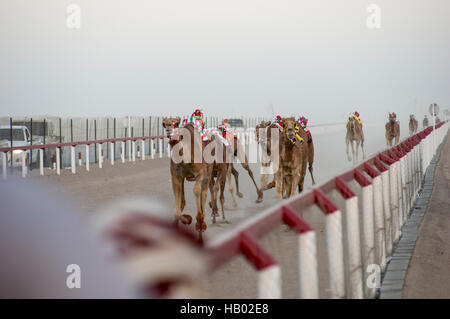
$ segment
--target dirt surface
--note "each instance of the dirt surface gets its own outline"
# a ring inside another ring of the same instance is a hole
[[[169,168],[169,160],[166,153],[163,158],[140,160],[122,163],[118,160],[113,167],[106,159],[101,170],[97,164],[91,164],[91,171],[87,172],[84,167],[77,167],[77,173],[73,174],[65,168],[58,177],[53,170],[46,170],[46,176],[41,177],[38,170],[33,170],[29,180],[38,183],[52,196],[59,197],[66,196],[68,205],[78,206],[80,213],[90,216],[103,205],[114,199],[126,197],[143,196],[150,197],[169,207],[174,207]],[[257,273],[243,257],[238,257],[221,267],[210,276],[205,276],[204,284],[208,296],[214,298],[255,298],[257,290]],[[238,204],[237,208],[232,207],[230,196],[227,189],[225,193],[225,213],[229,222],[225,223],[220,220],[212,225],[209,206],[206,215],[208,228],[205,234],[206,241],[223,232],[228,231],[248,218],[277,203],[278,197],[274,189],[264,192],[264,203],[256,204],[256,191],[246,172],[236,163],[239,174],[240,191],[244,194],[243,198],[237,198]],[[345,152],[345,123],[341,127],[311,128],[315,145],[315,154],[314,171],[316,182],[320,184],[352,167],[353,163],[348,161]],[[296,235],[281,228],[262,238],[262,244],[280,263],[282,271],[283,291],[283,298],[299,298],[298,267],[298,244]],[[328,285],[327,260],[325,246],[325,220],[323,214],[315,208],[303,213],[303,217],[316,229],[318,245],[317,251],[320,283],[320,297],[328,297]],[[368,156],[385,148],[384,123],[364,124],[366,152]],[[191,183],[186,183],[185,189],[187,205],[183,212],[195,217],[195,203]],[[258,186],[260,183],[260,164],[251,164]],[[305,190],[311,187],[311,178],[308,171],[305,180]]]
[[[447,135],[446,141],[441,150],[440,157],[435,169],[434,178],[434,185],[429,205],[419,230],[418,239],[409,266],[404,286],[403,294],[403,298],[450,298],[450,273],[449,269],[450,261],[450,153],[450,139]]]

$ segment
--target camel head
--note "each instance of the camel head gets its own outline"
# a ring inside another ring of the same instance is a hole
[[[164,126],[166,132],[166,136],[172,141],[173,140],[178,140],[179,136],[178,131],[181,120],[181,118],[179,117],[173,118],[169,118],[165,117],[163,120],[163,128]]]
[[[353,116],[349,116],[348,122],[347,126],[349,127],[351,131],[354,131],[355,127],[355,118]]]
[[[391,122],[395,122],[396,116],[394,112],[393,113],[389,113],[389,121]]]
[[[292,142],[294,143],[297,141],[296,136],[296,129],[298,124],[294,117],[287,117],[289,118],[284,118],[282,119],[283,125],[283,132],[284,136]]]

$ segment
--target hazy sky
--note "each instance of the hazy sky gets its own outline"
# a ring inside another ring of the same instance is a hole
[[[436,102],[445,108],[450,106],[450,0],[266,0],[71,0],[0,0],[0,116],[48,114],[60,116],[74,116],[188,114],[198,105],[209,115],[271,116],[270,103],[274,106],[275,113],[305,115],[313,122],[342,121],[348,113],[357,109],[363,119],[384,119],[388,110],[396,111],[406,121],[409,113],[415,113],[421,118],[429,103]],[[369,29],[366,25],[367,7],[372,2],[381,7],[381,29]],[[81,6],[81,29],[68,29],[66,8],[71,2]]]

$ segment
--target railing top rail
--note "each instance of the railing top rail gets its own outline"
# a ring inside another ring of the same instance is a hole
[[[141,136],[139,137],[135,137],[113,138],[97,140],[79,141],[59,143],[45,144],[41,144],[18,146],[8,147],[4,148],[0,148],[0,152],[8,152],[16,150],[44,149],[51,148],[73,146],[81,145],[102,144],[112,142],[117,142],[124,141],[122,142],[131,141],[143,140],[156,139],[163,139],[167,136]]]

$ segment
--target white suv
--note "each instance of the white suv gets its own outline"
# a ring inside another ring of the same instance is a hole
[[[12,145],[13,147],[31,145],[31,138],[29,130],[26,126],[12,126],[12,137],[13,141]],[[10,142],[11,134],[11,130],[10,126],[6,125],[0,125],[0,148],[4,148],[11,147],[11,140]],[[24,150],[13,150],[13,166],[17,167],[22,165],[22,158]],[[30,163],[31,150],[26,150],[27,163]],[[35,162],[37,158],[37,150],[33,150],[33,162]],[[10,161],[11,152],[7,152],[7,159],[9,163]],[[40,144],[39,142],[35,144]]]

